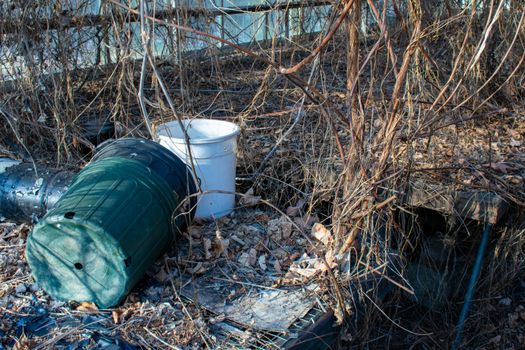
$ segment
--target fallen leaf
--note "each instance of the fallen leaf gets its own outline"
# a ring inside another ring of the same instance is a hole
[[[16,228],[12,231],[12,235],[17,236],[25,240],[27,238],[30,228],[27,224],[23,224]],[[3,238],[8,238],[6,237],[5,237]]]
[[[496,344],[500,343],[502,337],[500,336],[502,335],[498,335],[490,339],[488,343],[491,344]]]
[[[521,133],[515,130],[511,129],[507,129],[507,131],[509,135],[510,136],[515,139],[520,139],[521,137]]]
[[[336,319],[336,323],[337,325],[341,325],[343,323],[344,319],[344,315],[341,307],[336,307],[334,311],[334,315]]]
[[[287,239],[291,236],[293,227],[293,225],[288,219],[286,216],[282,216],[280,220],[280,225],[282,236],[283,239]]]
[[[204,238],[203,241],[203,245],[205,254],[205,258],[208,260],[213,256],[210,251],[212,247],[212,243],[210,239],[206,238]]]
[[[300,199],[295,205],[296,206],[289,206],[286,211],[286,215],[293,217],[299,215],[302,208],[306,202],[304,199]]]
[[[92,302],[81,302],[76,308],[77,311],[88,312],[97,312],[99,311],[96,305]]]
[[[253,187],[252,187],[241,197],[240,202],[240,204],[244,206],[253,206],[259,204],[261,200],[261,196],[255,196],[254,193]]]
[[[215,249],[214,249],[216,256],[220,256],[222,254],[227,257],[227,252],[229,245],[229,239],[225,239],[223,238],[219,229],[216,230],[216,235],[214,245]]]
[[[333,238],[330,231],[323,225],[320,223],[316,223],[312,228],[312,234],[317,240],[321,241],[324,245],[328,247],[329,245],[330,247],[333,242]]]
[[[521,141],[518,141],[514,139],[511,139],[510,144],[511,147],[520,147],[522,143]]]
[[[201,238],[202,235],[201,232],[202,227],[194,225],[193,225],[188,228],[188,232],[191,237],[197,239]]]
[[[515,185],[519,185],[519,184],[523,183],[523,178],[519,176],[511,176],[509,179],[510,182]]]
[[[263,213],[257,213],[256,215],[255,213],[254,219],[259,222],[267,222],[271,219],[270,218],[267,214]]]
[[[488,166],[493,169],[502,173],[506,174],[510,171],[512,171],[516,170],[515,168],[507,163],[501,162],[497,163],[484,164],[486,165],[484,166]]]
[[[261,270],[265,271],[267,268],[266,261],[266,257],[265,255],[261,255],[258,259],[258,264],[261,269]]]
[[[299,252],[295,252],[291,254],[288,258],[289,260],[293,261],[302,256],[301,255]]]
[[[320,272],[322,272],[318,269],[314,268],[303,268],[295,266],[291,266],[288,271],[286,275],[286,277],[290,278],[293,277],[293,273],[297,274],[304,277],[311,278],[318,274]]]
[[[281,272],[282,271],[280,262],[278,261],[280,260],[275,260],[273,264],[273,268],[278,272]]]
[[[318,219],[317,215],[311,215],[307,214],[301,217],[296,217],[294,218],[294,222],[300,227],[304,229],[306,229],[311,225],[319,221],[319,217]]]
[[[241,265],[242,265],[246,267],[250,267],[250,257],[248,253],[244,252],[239,256],[238,261]]]
[[[202,262],[198,262],[195,267],[191,268],[190,267],[187,271],[191,274],[198,274],[204,272],[206,270]]]
[[[32,349],[35,344],[32,343],[27,337],[24,333],[23,333],[16,342],[13,346],[12,350],[28,350]]]
[[[154,276],[157,281],[162,282],[166,282],[164,281],[168,280],[169,276],[164,269],[165,268],[161,268],[159,272]]]
[[[249,262],[250,266],[254,266],[257,261],[257,250],[253,248],[252,247],[249,251],[248,256],[249,254]]]
[[[115,324],[119,324],[121,319],[121,315],[124,313],[120,310],[112,310],[112,318]]]

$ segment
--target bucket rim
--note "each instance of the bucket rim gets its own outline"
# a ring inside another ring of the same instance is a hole
[[[219,143],[230,139],[235,137],[240,134],[240,127],[236,124],[232,122],[222,120],[210,119],[185,119],[181,120],[186,128],[188,124],[197,124],[213,122],[215,124],[222,124],[231,127],[231,131],[225,134],[216,137],[206,138],[190,138],[189,142],[191,145],[204,144],[208,144]],[[177,144],[184,144],[186,143],[184,138],[172,136],[167,135],[166,131],[170,129],[174,126],[179,130],[179,122],[175,120],[176,121],[172,121],[158,125],[156,133],[159,139],[164,139]]]

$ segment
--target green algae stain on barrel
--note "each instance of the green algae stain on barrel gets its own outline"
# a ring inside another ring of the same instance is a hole
[[[26,256],[37,283],[52,296],[60,300],[93,301],[101,308],[107,308],[118,304],[156,259],[165,252],[174,239],[174,232],[170,222],[179,202],[178,196],[163,178],[139,161],[120,157],[111,157],[93,162],[79,173],[67,191],[52,210],[36,225],[27,241]]]

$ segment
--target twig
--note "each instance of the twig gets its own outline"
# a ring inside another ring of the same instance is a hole
[[[172,345],[168,343],[156,335],[152,332],[146,327],[143,327],[143,329],[158,341],[162,343],[164,345],[172,349],[177,350],[181,350],[183,349],[177,346],[173,345]]]

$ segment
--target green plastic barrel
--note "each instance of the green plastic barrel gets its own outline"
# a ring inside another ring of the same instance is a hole
[[[178,195],[161,176],[140,161],[117,156],[98,160],[84,168],[76,177],[70,187],[53,208],[34,228],[27,241],[26,253],[27,261],[38,284],[52,296],[60,300],[89,301],[94,302],[101,308],[107,308],[118,304],[158,257],[164,253],[173,241],[175,233],[172,224],[172,215],[177,208],[179,201]]]

